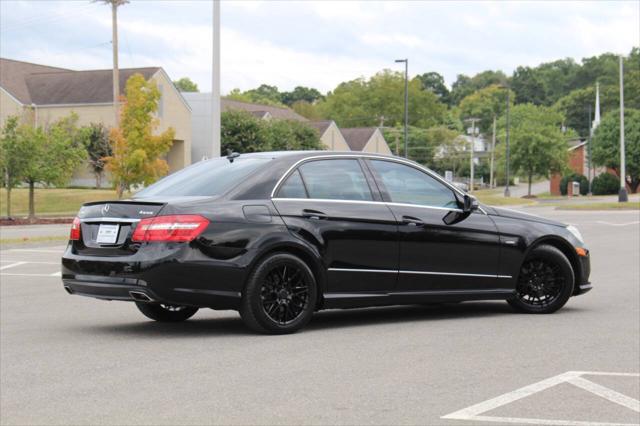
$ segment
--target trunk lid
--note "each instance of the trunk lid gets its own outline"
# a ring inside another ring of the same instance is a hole
[[[93,202],[84,204],[77,215],[81,222],[81,239],[73,242],[73,248],[78,254],[100,256],[124,256],[136,253],[140,245],[131,241],[133,230],[141,219],[157,216],[167,203],[143,200],[120,200],[116,201]]]

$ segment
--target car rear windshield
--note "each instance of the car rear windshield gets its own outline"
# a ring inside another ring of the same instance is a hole
[[[140,198],[160,196],[214,196],[222,194],[240,182],[255,170],[269,162],[271,158],[236,158],[232,162],[225,158],[220,158],[202,161],[166,177],[136,194],[134,198]]]

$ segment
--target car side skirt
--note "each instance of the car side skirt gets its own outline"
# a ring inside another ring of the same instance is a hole
[[[367,293],[363,292],[355,293],[325,293],[323,308],[327,309],[359,307],[393,305],[402,305],[426,303],[453,302],[476,300],[503,300],[511,298],[515,295],[515,290],[503,289],[483,289],[481,290],[445,290],[397,292],[375,293]]]

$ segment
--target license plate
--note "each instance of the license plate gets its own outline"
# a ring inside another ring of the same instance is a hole
[[[116,243],[119,231],[119,225],[105,224],[101,224],[98,230],[98,234],[96,239],[97,243],[112,244]]]

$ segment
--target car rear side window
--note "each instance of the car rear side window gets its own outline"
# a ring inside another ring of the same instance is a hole
[[[298,170],[295,170],[285,181],[280,188],[278,192],[278,198],[307,198],[307,195],[305,187]]]
[[[159,196],[214,196],[222,194],[239,183],[255,170],[272,160],[268,158],[240,158],[230,161],[226,158],[218,158],[199,162],[173,174],[168,176],[136,194],[134,198],[141,198]]]
[[[410,166],[389,161],[371,160],[370,162],[377,176],[382,182],[392,202],[397,203],[412,204],[435,207],[458,208],[457,200],[452,190],[428,174]]]
[[[310,198],[321,199],[330,199],[364,201],[373,200],[372,194],[361,167],[358,161],[354,159],[339,159],[334,160],[318,160],[305,163],[298,168],[300,172]]]

